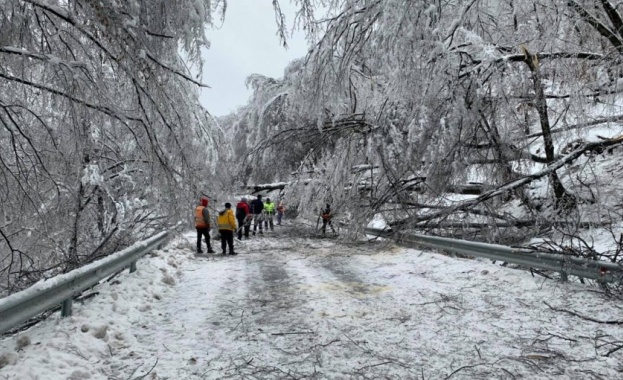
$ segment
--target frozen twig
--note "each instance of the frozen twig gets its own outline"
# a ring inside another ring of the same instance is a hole
[[[544,304],[548,306],[551,309],[555,311],[562,312],[572,315],[585,320],[597,323],[604,324],[608,324],[619,325],[623,324],[623,320],[601,320],[586,316],[580,314],[569,310],[557,308],[550,305],[546,302],[544,300]]]
[[[233,327],[230,331],[231,332],[235,331],[238,327],[239,326],[244,323],[243,322],[244,314],[245,310],[243,308],[240,318],[240,320],[237,325]]]
[[[285,332],[271,333],[271,335],[280,336],[289,335],[308,334],[316,334],[316,332],[312,331],[303,331],[299,332]]]
[[[474,345],[474,347],[478,354],[480,360],[482,360],[482,356],[480,351],[478,347],[479,346]]]
[[[512,377],[512,379],[516,379],[516,378],[512,373],[507,370],[503,368],[500,368],[502,371],[506,373]]]
[[[623,349],[623,344],[622,344],[608,351],[604,356],[608,357],[612,354],[622,349]],[[617,342],[620,343],[622,342]]]
[[[157,364],[159,360],[157,357],[156,360],[154,364],[149,370],[149,371],[142,375],[134,378],[131,380],[139,380],[143,379],[153,371]]]
[[[355,372],[359,372],[365,369],[367,369],[384,365],[391,364],[394,362],[392,361],[385,361],[378,363],[369,365],[356,369]]]
[[[474,368],[480,366],[484,366],[489,364],[486,363],[480,363],[478,364],[462,366],[455,370],[446,377],[445,376],[445,380],[449,379],[454,375],[459,372],[465,369]]]

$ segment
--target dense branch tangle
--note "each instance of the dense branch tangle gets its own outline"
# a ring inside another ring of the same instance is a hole
[[[166,226],[184,205],[197,177],[204,177],[211,170],[196,152],[202,149],[204,156],[213,154],[212,142],[202,131],[211,129],[210,121],[198,104],[195,87],[203,85],[190,75],[178,53],[179,46],[193,62],[200,64],[199,49],[206,44],[204,28],[222,1],[181,1],[172,6],[165,0],[128,2],[71,0],[58,5],[40,0],[6,0],[0,10],[3,20],[0,45],[0,179],[2,183],[0,221],[3,230],[0,239],[0,295],[20,288],[42,277],[77,267],[152,232],[151,228]],[[146,205],[164,197],[170,200],[156,211],[147,209]]]
[[[380,210],[388,203],[406,206],[397,219],[421,222],[444,220],[442,214],[427,220],[418,218],[408,204],[449,205],[442,199],[448,191],[475,176],[489,189],[475,201],[459,202],[462,206],[447,208],[448,212],[488,212],[518,198],[530,213],[538,213],[542,206],[551,202],[563,209],[574,209],[576,192],[565,166],[553,165],[563,159],[570,166],[583,155],[565,155],[562,148],[577,138],[572,131],[593,126],[621,124],[621,109],[606,113],[600,102],[615,104],[620,93],[622,25],[619,6],[607,0],[517,2],[508,0],[470,0],[450,2],[388,0],[384,1],[346,1],[324,20],[326,31],[304,61],[278,85],[291,104],[279,108],[262,134],[253,156],[271,157],[271,152],[288,149],[293,145],[303,145],[307,153],[299,171],[312,170],[320,175],[317,185],[358,183],[351,172],[343,168],[365,163],[378,169],[368,171],[369,208]],[[537,165],[548,165],[548,174],[554,191],[545,199],[531,199],[525,188],[527,175]],[[346,127],[341,134],[324,132],[326,121],[335,119],[346,120],[352,115],[362,115],[365,124],[375,127],[359,129]],[[404,184],[414,177],[423,177],[429,195],[415,194],[414,189]],[[265,112],[278,109],[260,101],[252,107]],[[260,183],[288,179],[280,178],[253,178]],[[354,147],[361,155],[337,151]],[[588,147],[595,148],[602,142],[588,141]],[[354,191],[348,195],[356,198],[361,196]],[[336,179],[335,172],[341,172],[341,181]]]

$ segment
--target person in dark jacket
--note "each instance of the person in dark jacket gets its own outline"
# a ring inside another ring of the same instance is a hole
[[[197,253],[202,254],[201,239],[203,235],[207,245],[208,253],[214,253],[211,246],[210,235],[210,225],[208,205],[208,197],[201,197],[200,201],[200,205],[195,208],[195,225],[197,232]]]
[[[253,217],[252,216],[251,210],[246,198],[243,197],[236,207],[236,214],[235,214],[238,224],[238,240],[242,240],[243,230],[244,228],[244,233],[245,239],[249,239],[250,226],[249,217]]]
[[[258,195],[256,199],[251,202],[251,208],[253,215],[254,224],[253,229],[253,234],[254,236],[259,225],[259,234],[263,234],[262,221],[263,223],[263,216],[264,204],[262,200],[262,196]]]
[[[335,229],[333,228],[331,220],[332,220],[333,214],[330,204],[326,204],[326,208],[322,211],[321,215],[323,222],[321,230],[323,235],[325,234],[327,225],[329,226],[334,234],[336,233]]]
[[[234,250],[234,232],[237,228],[236,223],[236,219],[232,210],[231,209],[231,203],[225,203],[225,209],[219,212],[218,219],[217,218],[219,232],[221,236],[221,241],[222,251],[223,255],[226,255],[226,247],[229,246],[229,255],[236,255],[236,252]]]

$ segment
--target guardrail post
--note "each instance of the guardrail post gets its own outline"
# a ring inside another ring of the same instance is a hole
[[[61,305],[61,316],[63,317],[67,317],[72,315],[72,299],[70,298],[65,300],[64,300]]]
[[[561,281],[566,282],[568,281],[568,276],[566,272],[562,271],[560,273],[561,278],[560,276]]]
[[[607,273],[607,269],[603,267],[600,267],[599,269],[599,273],[600,275],[597,281],[598,284],[603,287],[603,286],[607,285],[607,283],[604,278]]]
[[[132,273],[136,271],[136,261],[134,261],[130,263],[129,272]]]

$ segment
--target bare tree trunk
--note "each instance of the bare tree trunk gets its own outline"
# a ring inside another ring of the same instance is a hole
[[[103,193],[98,186],[96,190],[97,196],[97,215],[96,215],[98,231],[100,232],[100,237],[104,237],[106,233],[105,228],[105,209]]]
[[[527,65],[532,73],[533,85],[535,93],[535,105],[539,116],[541,128],[543,136],[545,153],[548,163],[554,162],[555,158],[554,148],[546,100],[543,88],[539,67],[539,63],[537,55],[529,52],[525,46],[521,46],[524,53],[524,61]],[[557,207],[568,208],[572,208],[576,206],[576,201],[574,197],[566,191],[557,174],[556,171],[552,171],[549,177],[553,188]]]
[[[79,266],[78,249],[79,238],[80,224],[79,222],[81,213],[83,208],[82,203],[82,198],[84,194],[84,187],[81,182],[79,185],[78,193],[76,197],[76,205],[74,218],[73,223],[73,229],[71,235],[69,250],[69,256],[67,262],[67,271],[71,270]]]

